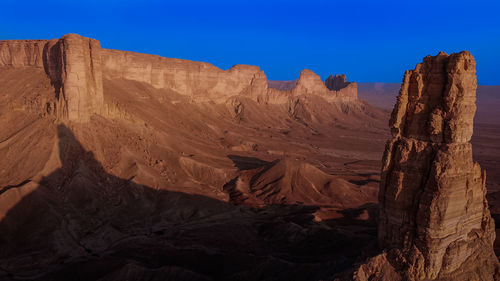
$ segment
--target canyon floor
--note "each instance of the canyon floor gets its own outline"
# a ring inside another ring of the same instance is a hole
[[[296,105],[262,105],[243,97],[233,98],[224,103],[194,103],[184,96],[135,81],[104,79],[104,98],[110,108],[107,118],[96,115],[87,123],[59,122],[47,107],[54,95],[52,84],[41,69],[20,69],[4,68],[0,76],[2,81],[0,149],[3,159],[0,164],[1,178],[0,279],[66,280],[69,273],[81,280],[141,280],[160,275],[162,280],[318,280],[328,278],[352,265],[359,258],[361,262],[375,245],[375,221],[381,152],[387,137],[387,112],[362,102],[330,104],[315,96],[305,97]]]
[[[360,89],[360,102],[331,105],[316,96],[305,97],[295,105],[263,105],[242,97],[233,98],[224,103],[195,103],[186,97],[136,81],[104,78],[104,97],[110,114],[105,118],[95,114],[88,123],[59,122],[44,105],[54,97],[54,89],[43,70],[3,68],[0,73],[1,93],[0,98],[0,152],[3,158],[0,164],[0,220],[0,280],[67,280],[68,273],[81,280],[327,280],[377,252],[377,198],[381,160],[385,142],[389,138],[388,121],[394,98],[387,92],[386,102],[379,102],[381,95],[377,91]],[[478,101],[478,114],[485,117],[476,123],[473,141],[474,157],[488,173],[489,200],[493,216],[500,219],[500,133],[499,116],[490,100],[483,104],[480,91]]]

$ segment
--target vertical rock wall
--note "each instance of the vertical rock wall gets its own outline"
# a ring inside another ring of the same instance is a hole
[[[10,40],[0,42],[0,67],[34,67],[43,68],[51,80],[58,102],[56,113],[59,118],[79,122],[87,122],[92,114],[101,114],[103,107],[103,96],[102,75],[100,53],[101,49],[98,41],[73,34],[68,34],[59,39],[50,40]]]
[[[257,66],[243,65],[235,65],[231,69],[224,71],[208,63],[191,61],[123,51],[104,49],[102,51],[102,63],[105,79],[124,79],[137,81],[147,83],[156,88],[163,89],[170,89],[180,94],[190,96],[197,102],[212,101],[224,102],[228,97],[245,93],[255,80],[262,77],[264,81],[267,81],[264,73]],[[264,94],[267,88],[266,84],[264,88],[259,88]]]
[[[102,71],[101,68],[100,43],[93,39],[87,38],[74,34],[68,34],[59,39],[52,40],[47,43],[44,53],[45,57],[45,62],[44,67],[52,82],[56,90],[56,95],[59,101],[59,117],[74,121],[87,122],[92,114],[98,114],[102,113],[104,100],[103,99]]]
[[[380,207],[379,240],[381,247],[387,250],[387,255],[378,256],[360,268],[355,280],[394,280],[394,274],[400,275],[397,280],[496,280],[498,273],[498,261],[493,250],[493,243],[495,238],[494,223],[491,217],[486,199],[486,174],[472,158],[472,148],[470,142],[473,130],[473,120],[476,109],[476,74],[474,57],[468,52],[449,55],[441,53],[434,57],[428,57],[412,71],[407,71],[390,122],[390,126],[393,138],[387,142],[383,160],[379,198]],[[387,264],[393,269],[387,271]]]
[[[261,103],[271,103],[286,104],[302,95],[318,95],[330,102],[349,102],[357,100],[357,86],[354,82],[339,90],[330,90],[318,76],[309,70],[302,71],[296,87],[288,92],[269,88],[265,73],[255,66],[245,65],[235,65],[231,69],[224,71],[208,63],[183,60],[116,50],[101,49],[99,41],[74,34],[68,34],[59,39],[49,40],[14,40],[0,41],[0,67],[32,67],[43,68],[51,80],[58,101],[54,111],[58,118],[78,122],[87,122],[93,114],[102,114],[104,110],[103,79],[125,79],[147,83],[156,88],[171,90],[190,97],[193,102],[212,102],[225,103],[230,97],[243,96]]]
[[[293,95],[306,95],[313,94],[318,95],[330,102],[337,101],[344,101],[348,102],[357,100],[357,83],[350,83],[343,88],[337,90],[332,88],[328,88],[328,79],[324,83],[319,76],[313,72],[306,69],[301,72],[296,86],[292,91]]]
[[[0,41],[0,67],[36,67],[43,68],[43,54],[44,48],[48,41],[49,40],[10,40],[6,41]]]

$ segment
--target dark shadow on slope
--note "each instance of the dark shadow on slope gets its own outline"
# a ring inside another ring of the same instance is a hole
[[[274,162],[271,162],[265,161],[255,157],[242,156],[238,155],[228,155],[228,158],[230,158],[238,169],[239,170],[250,170],[258,168],[262,166],[268,165]]]
[[[0,225],[0,280],[284,280],[323,280],[351,266],[362,250],[357,237],[346,234],[344,230],[314,222],[312,213],[316,208],[295,205],[283,206],[277,205],[256,209],[243,207],[201,196],[154,189],[139,185],[130,180],[119,178],[107,173],[91,152],[86,151],[67,127],[60,125],[58,129],[60,158],[63,166],[41,180],[39,187],[25,197],[6,214]],[[269,162],[233,157],[244,169],[255,163],[264,164]]]
[[[24,181],[18,184],[14,185],[8,185],[1,188],[0,189],[0,195],[8,190],[12,188],[16,188],[27,184],[28,183],[32,181],[28,179],[29,180],[24,180]]]
[[[348,208],[339,212],[344,216],[342,218],[327,220],[328,224],[333,225],[342,225],[346,226],[359,225],[368,227],[373,229],[375,237],[378,224],[379,214],[378,204],[374,203],[367,203],[355,208]]]
[[[342,232],[348,236],[352,237],[356,237],[356,239],[345,241],[347,247],[358,248],[359,250],[356,257],[353,257],[353,262],[349,268],[334,275],[339,280],[352,280],[352,275],[359,265],[363,264],[370,258],[380,254],[381,251],[379,247],[377,234],[379,214],[378,204],[372,203],[368,203],[356,208],[350,208],[340,211],[344,217],[324,221],[325,224]]]
[[[356,185],[361,186],[365,185],[372,182],[378,183],[381,181],[372,179],[355,180],[352,179],[347,181],[349,182]]]

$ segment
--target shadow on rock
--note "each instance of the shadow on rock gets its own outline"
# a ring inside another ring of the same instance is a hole
[[[357,238],[346,234],[344,230],[313,221],[313,214],[316,208],[297,205],[275,205],[257,209],[239,206],[202,196],[149,188],[135,183],[130,179],[122,179],[107,173],[91,152],[85,150],[70,129],[61,124],[58,128],[60,168],[41,180],[37,188],[26,196],[8,212],[0,224],[0,279],[5,280],[152,280],[322,280],[349,267],[361,251]],[[231,156],[239,169],[250,169],[256,165],[269,165],[267,161]],[[15,191],[16,186],[12,186],[1,195]]]

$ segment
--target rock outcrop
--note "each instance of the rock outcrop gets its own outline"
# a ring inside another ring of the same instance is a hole
[[[42,68],[44,65],[43,57],[45,45],[47,44],[49,40],[8,40],[6,41],[0,41],[0,66],[23,67],[37,67]]]
[[[224,71],[208,63],[177,59],[116,50],[102,49],[102,61],[104,69],[104,78],[111,79],[125,79],[148,83],[156,88],[163,89],[170,89],[180,94],[190,96],[193,100],[198,102],[211,101],[220,101],[224,100],[228,97],[242,93],[260,80],[267,81],[265,75],[257,66],[241,65],[235,65],[231,69]],[[267,90],[267,84],[265,87],[259,89],[263,94]]]
[[[59,118],[82,122],[87,122],[92,114],[106,114],[103,95],[103,79],[115,80],[124,79],[146,83],[158,89],[165,89],[181,95],[187,96],[194,102],[208,102],[225,103],[229,98],[240,95],[262,103],[271,103],[286,104],[297,95],[319,95],[331,102],[339,101],[348,102],[357,100],[357,87],[354,82],[339,90],[329,90],[316,74],[304,69],[296,86],[292,91],[281,91],[269,88],[265,73],[255,66],[243,65],[235,65],[231,69],[224,71],[208,63],[191,61],[116,50],[102,49],[98,41],[73,34],[68,34],[59,39],[47,40],[14,40],[0,41],[0,67],[30,67],[43,68],[52,81],[58,103],[54,111]]]
[[[342,75],[334,75],[336,76],[331,75],[325,80],[325,84],[328,89],[338,91],[346,87],[351,83],[347,82],[346,75],[344,74],[340,74]]]
[[[87,122],[91,115],[102,113],[104,100],[103,95],[100,44],[97,40],[87,38],[74,34],[67,34],[59,39],[49,40],[10,40],[0,42],[0,67],[33,67],[44,68],[46,73],[50,78],[55,90],[55,94],[58,101],[55,112],[59,118],[80,122]]]
[[[200,102],[212,101],[219,102],[224,102],[231,96],[242,95],[262,103],[286,103],[289,98],[304,94],[321,96],[329,101],[353,101],[357,99],[357,85],[353,83],[345,83],[344,87],[337,89],[328,89],[318,75],[309,70],[303,70],[297,83],[292,89],[280,90],[269,88],[266,75],[259,67],[247,65],[235,65],[231,69],[224,71],[208,63],[198,62],[122,51],[102,49],[102,62],[104,70],[104,78],[111,79],[120,78],[148,83],[156,88],[172,90],[180,94],[190,96],[193,101]]]
[[[353,101],[357,100],[357,84],[354,82],[347,82],[345,74],[332,76],[331,74],[323,83],[320,77],[310,70],[305,69],[301,72],[298,80],[284,81],[268,81],[270,91],[278,92],[277,91],[285,92],[289,91],[292,96],[309,95],[313,94],[318,95],[330,101],[334,101],[338,100],[345,101]],[[269,96],[277,95],[273,93]]]
[[[384,153],[379,198],[380,209],[379,244],[387,252],[372,259],[355,273],[354,280],[498,280],[498,261],[493,250],[495,230],[486,199],[486,174],[472,158],[472,148],[470,142],[473,131],[473,120],[476,109],[476,74],[474,58],[469,52],[448,55],[440,52],[436,57],[427,56],[414,70],[406,72],[390,122],[392,137],[388,142]]]
[[[56,96],[59,96],[60,106],[63,116],[74,121],[88,121],[92,114],[98,114],[102,113],[104,100],[103,97],[103,92],[100,47],[100,43],[96,40],[84,37],[74,34],[68,34],[57,40],[52,40],[46,45],[45,52],[45,69],[56,89]]]

